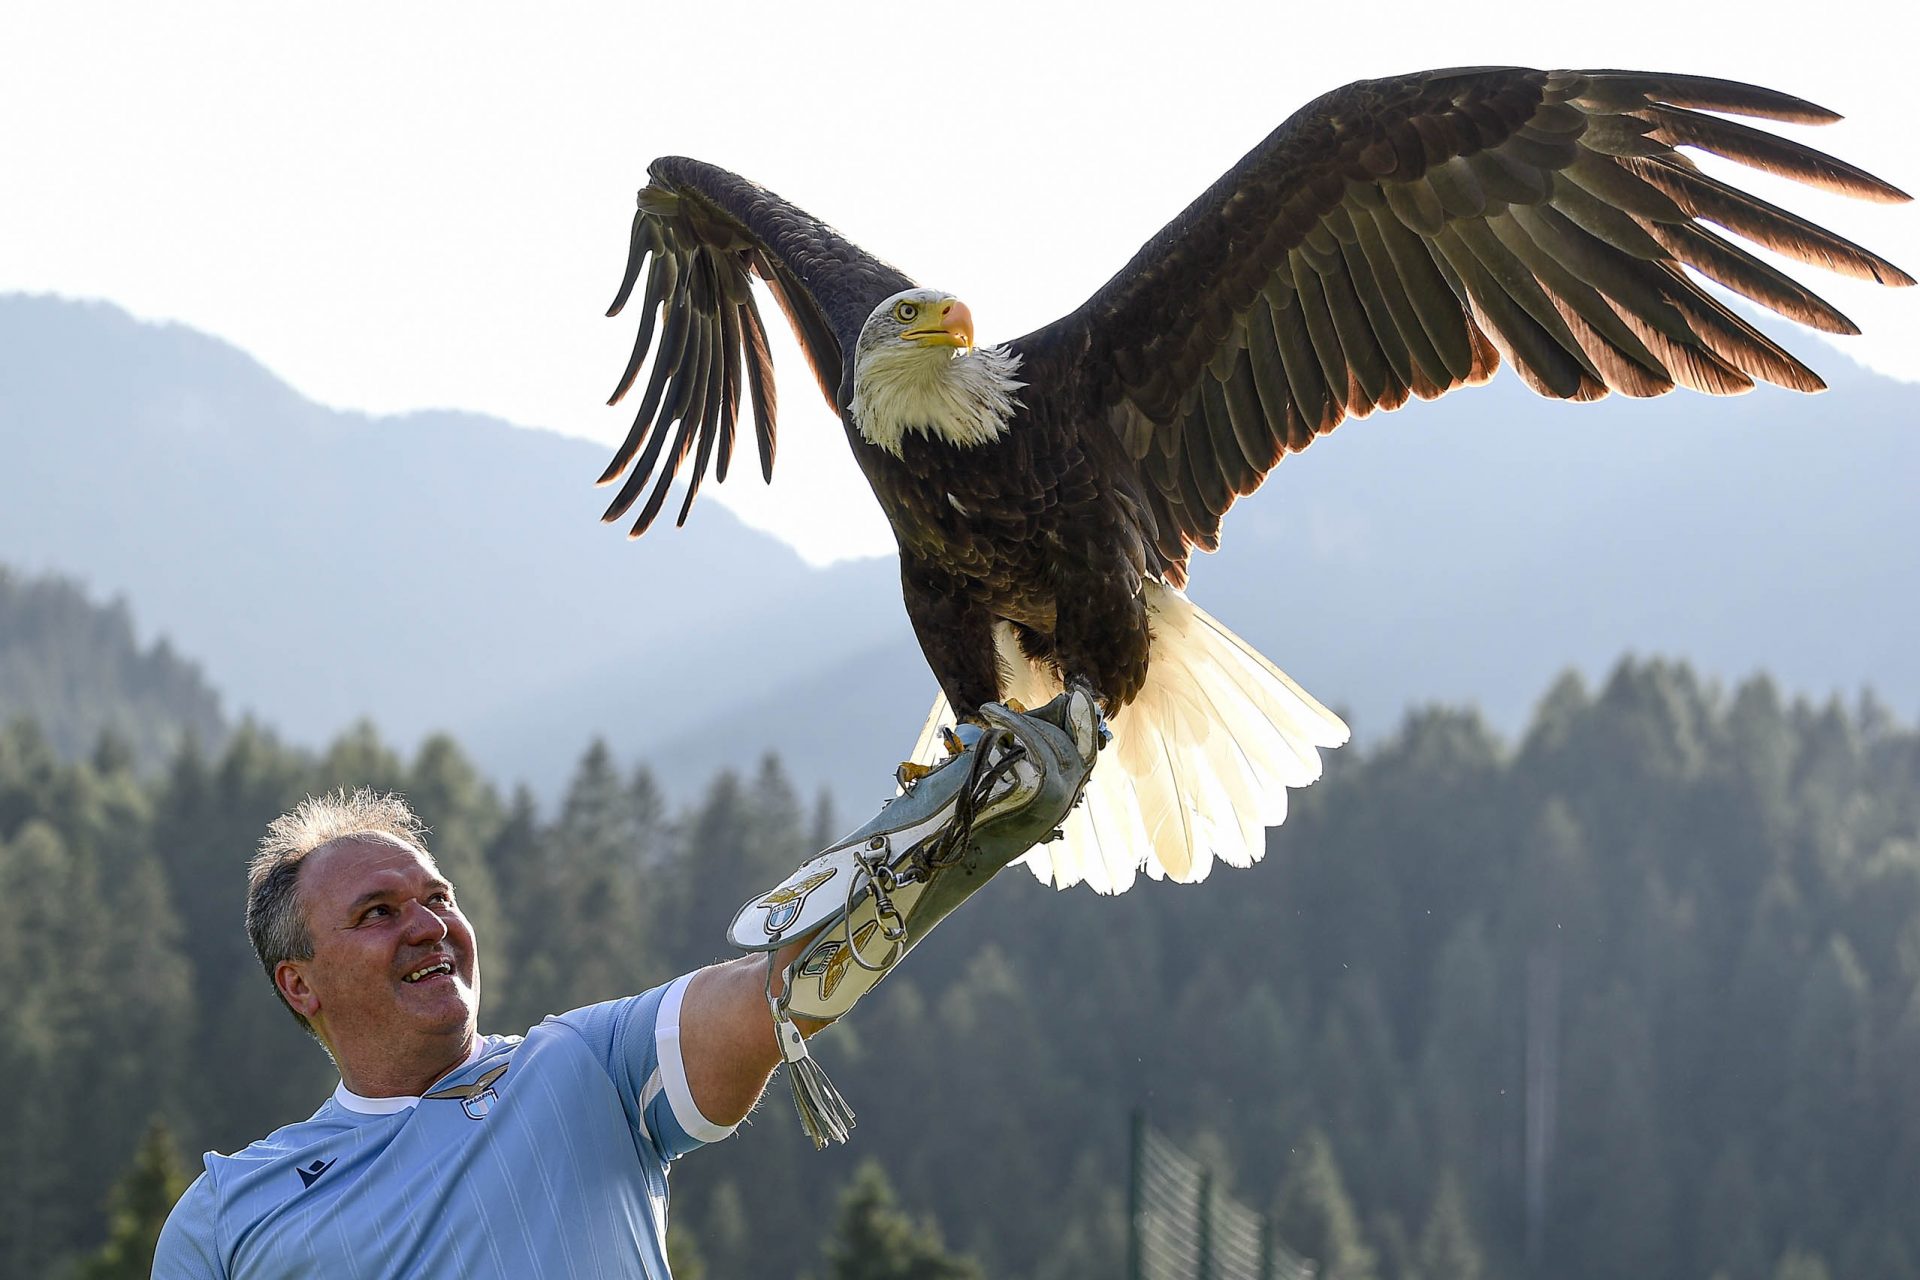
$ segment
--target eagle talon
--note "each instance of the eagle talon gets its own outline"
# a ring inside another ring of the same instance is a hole
[[[937,770],[941,766],[922,764],[911,761],[904,761],[897,766],[895,774],[897,784],[902,791],[908,790],[915,784]]]
[[[1076,678],[1068,683],[1069,692],[1084,695],[1072,701],[1069,712],[1069,729],[1084,753],[1104,749],[1112,740],[1113,734],[1102,701],[1089,682]]]
[[[947,758],[935,764],[922,764],[910,761],[903,762],[897,766],[895,775],[897,783],[903,791],[959,756],[980,739],[985,723],[970,717],[962,717],[956,725],[941,727],[940,740]]]
[[[959,717],[956,724],[942,729],[942,741],[950,756],[957,756],[978,742],[988,727],[984,719],[973,716]]]

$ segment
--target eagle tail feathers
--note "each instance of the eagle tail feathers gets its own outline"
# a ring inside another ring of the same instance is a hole
[[[1109,719],[1114,739],[1064,829],[1064,840],[1038,846],[1021,859],[1037,877],[1062,889],[1081,882],[1103,895],[1124,892],[1139,874],[1189,883],[1205,879],[1215,858],[1235,867],[1250,866],[1264,855],[1266,827],[1279,825],[1287,815],[1287,789],[1306,786],[1321,775],[1320,750],[1345,744],[1351,734],[1345,724],[1272,663],[1172,587],[1152,581],[1144,586],[1153,639],[1146,682],[1134,700]],[[1006,678],[1003,694],[1030,706],[1042,705],[1062,691],[1058,673],[1025,657],[1008,625],[996,627],[996,647]],[[943,696],[936,701],[912,759],[929,763],[940,757],[939,728],[952,720]]]

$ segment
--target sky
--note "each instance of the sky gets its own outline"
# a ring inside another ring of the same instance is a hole
[[[631,348],[633,317],[604,318],[623,265],[634,195],[653,156],[685,153],[737,171],[804,207],[912,276],[968,299],[983,343],[1015,337],[1074,309],[1162,225],[1298,106],[1345,81],[1431,67],[1494,64],[1649,68],[1744,79],[1804,96],[1850,117],[1825,130],[1782,128],[1910,190],[1920,190],[1920,150],[1910,126],[1910,40],[1863,0],[1722,5],[1366,4],[807,4],[165,3],[11,0],[0,13],[0,289],[110,300],[144,319],[181,321],[240,346],[310,399],[374,413],[458,407],[610,444],[626,433],[626,413],[604,404]],[[891,551],[891,538],[803,364],[782,331],[775,355],[782,393],[780,456],[771,488],[750,465],[702,491],[817,562]],[[1894,376],[1920,380],[1920,295],[1803,273],[1867,331],[1837,355],[1812,333],[1794,348],[1818,367],[1851,357]],[[1748,186],[1920,272],[1920,207],[1857,203],[1757,177]],[[604,505],[583,476],[583,518]]]

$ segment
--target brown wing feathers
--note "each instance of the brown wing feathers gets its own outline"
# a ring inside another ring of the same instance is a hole
[[[1563,399],[1658,395],[1678,385],[1724,395],[1763,380],[1806,391],[1823,386],[1816,375],[1701,288],[1684,267],[1791,318],[1829,332],[1855,332],[1850,321],[1793,279],[1701,224],[1702,220],[1799,261],[1891,285],[1912,279],[1869,251],[1701,171],[1674,148],[1686,145],[1825,189],[1872,200],[1901,201],[1906,195],[1853,165],[1708,111],[1815,124],[1838,119],[1831,112],[1771,90],[1706,78],[1621,72],[1551,73],[1494,68],[1357,84],[1320,99],[1283,126],[1155,239],[1080,312],[1026,340],[1037,347],[1077,329],[1112,374],[1093,396],[1126,402],[1153,430],[1131,432],[1128,446],[1151,482],[1161,552],[1178,582],[1190,546],[1213,547],[1224,505],[1255,487],[1274,462],[1345,419],[1487,379],[1503,355],[1537,392]]]
[[[651,370],[631,429],[599,481],[604,484],[628,473],[603,519],[618,520],[647,494],[631,532],[638,537],[658,517],[674,479],[691,455],[692,468],[676,522],[684,524],[710,466],[717,481],[726,479],[739,427],[743,387],[750,403],[762,473],[770,479],[775,455],[777,400],[766,331],[750,287],[754,275],[764,280],[795,331],[828,401],[836,405],[842,370],[842,349],[877,300],[912,283],[813,218],[739,176],[696,161],[669,156],[650,166],[651,184],[640,192],[624,277],[608,314],[618,314],[631,299],[643,265],[647,270],[635,347],[609,403],[617,403],[631,390],[651,355]]]
[[[1144,479],[1163,571],[1180,583],[1190,548],[1216,546],[1221,515],[1279,461],[1346,419],[1487,380],[1504,357],[1537,392],[1564,399],[1658,395],[1678,385],[1720,395],[1744,391],[1758,379],[1815,391],[1819,377],[1700,287],[1690,270],[1798,322],[1833,333],[1858,330],[1813,292],[1704,223],[1799,261],[1891,285],[1913,281],[1879,256],[1700,170],[1675,148],[1689,147],[1842,194],[1886,202],[1908,197],[1853,165],[1723,116],[1731,114],[1817,125],[1839,117],[1800,99],[1736,82],[1673,75],[1482,68],[1359,83],[1325,96],[1295,115],[1152,240],[1079,311],[1013,345],[1028,359],[1030,408],[1076,384],[1077,398],[1046,406],[1049,421],[1107,422]],[[708,466],[724,480],[738,433],[743,385],[751,403],[763,475],[772,474],[776,397],[764,326],[748,284],[764,279],[799,338],[827,399],[840,407],[844,349],[875,302],[912,282],[773,195],[715,167],[671,157],[655,163],[633,227],[629,260],[611,315],[627,304],[647,266],[636,346],[612,400],[630,392],[651,352],[651,370],[632,429],[601,481],[629,473],[605,517],[616,520],[647,495],[632,532],[652,523],[689,454],[694,468],[678,518],[684,522]]]
[[[684,523],[709,464],[718,453],[716,477],[723,480],[730,463],[739,414],[743,363],[750,386],[762,467],[770,472],[774,432],[771,364],[749,283],[750,249],[697,242],[675,221],[679,202],[651,191],[636,216],[626,274],[608,315],[618,314],[630,297],[644,259],[651,258],[634,351],[609,403],[617,403],[632,387],[652,346],[657,320],[664,316],[660,345],[633,426],[599,481],[605,484],[634,466],[602,518],[612,522],[627,513],[652,481],[653,487],[631,531],[636,537],[658,516],[672,481],[690,451],[697,456],[677,522]]]

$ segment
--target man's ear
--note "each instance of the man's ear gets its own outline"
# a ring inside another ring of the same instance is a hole
[[[273,977],[276,987],[293,1010],[310,1021],[320,1009],[319,997],[307,980],[302,963],[290,960],[283,960],[276,966]]]

